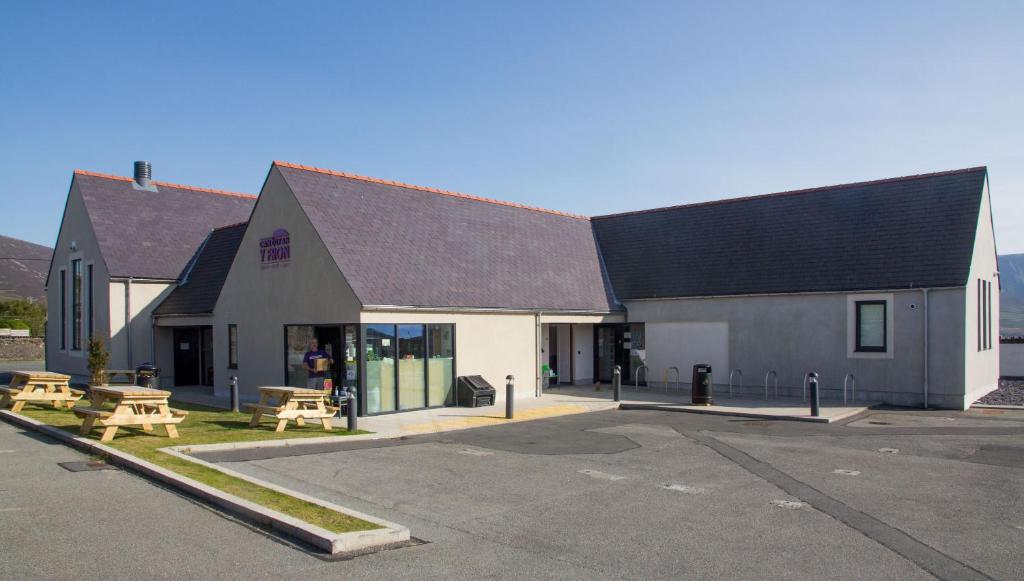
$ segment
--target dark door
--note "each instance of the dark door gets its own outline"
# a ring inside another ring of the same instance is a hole
[[[213,341],[213,331],[212,327],[201,327],[202,359],[201,367],[202,373],[202,385],[207,386],[214,386]]]
[[[343,356],[344,352],[344,345],[342,342],[342,332],[340,326],[323,326],[321,327],[315,327],[314,332],[320,348],[327,353],[333,361],[330,371],[325,377],[330,378],[334,386],[341,385],[341,375],[344,364]]]
[[[174,374],[176,386],[187,386],[200,384],[200,370],[201,350],[199,329],[195,328],[173,329],[174,355]]]
[[[623,385],[632,383],[629,349],[625,347],[626,343],[625,333],[628,329],[628,325],[618,324],[611,325],[596,325],[594,343],[595,367],[596,381],[607,383],[612,381],[614,366],[620,366],[621,378]]]
[[[548,385],[556,384],[560,373],[558,363],[558,328],[553,325],[549,327],[548,358],[548,364],[551,371],[548,381]]]

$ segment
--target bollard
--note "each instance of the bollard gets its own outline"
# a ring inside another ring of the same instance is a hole
[[[614,401],[618,402],[621,401],[621,366],[615,364],[614,368],[612,381],[612,385]]]
[[[514,376],[510,374],[506,376],[506,419],[513,419],[514,411]]]
[[[810,406],[811,416],[817,417],[820,416],[820,407],[819,392],[818,377],[817,373],[811,372],[808,376],[807,380],[808,382],[810,393]]]
[[[231,408],[233,412],[238,413],[239,411],[238,378],[234,376],[230,376],[230,392]]]
[[[355,388],[350,388],[348,395],[347,407],[348,415],[348,423],[347,428],[349,432],[354,432],[358,430],[357,426],[358,422],[357,417],[357,398]]]

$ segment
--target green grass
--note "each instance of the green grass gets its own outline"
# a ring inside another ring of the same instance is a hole
[[[162,447],[297,438],[352,435],[344,429],[326,433],[319,422],[313,423],[308,421],[305,427],[295,427],[293,422],[282,434],[274,432],[275,421],[269,418],[256,428],[248,427],[250,414],[219,410],[191,404],[172,402],[174,408],[190,411],[188,417],[176,427],[181,437],[170,440],[161,426],[154,426],[153,432],[145,432],[140,429],[121,427],[113,441],[107,445],[213,487],[336,533],[377,529],[378,525],[321,507],[317,505],[228,475],[216,470],[158,451]],[[83,422],[69,410],[61,410],[30,403],[19,413],[76,435]],[[97,427],[87,437],[98,440],[103,428]],[[88,406],[88,402],[84,399],[77,405]]]

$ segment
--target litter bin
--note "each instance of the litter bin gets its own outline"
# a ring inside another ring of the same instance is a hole
[[[477,407],[490,406],[494,405],[496,397],[496,391],[482,376],[476,375],[474,376],[462,376],[458,377],[457,386],[457,398],[458,406],[463,407]]]
[[[698,364],[693,366],[692,381],[692,404],[697,405],[712,405],[713,401],[712,385],[712,366],[705,364]]]
[[[142,387],[158,388],[158,383],[159,369],[151,363],[146,363],[139,365],[136,369],[136,385]]]

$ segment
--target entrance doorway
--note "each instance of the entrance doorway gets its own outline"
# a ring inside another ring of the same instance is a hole
[[[188,327],[176,328],[172,329],[173,349],[173,374],[175,386],[194,386],[198,385],[213,386],[213,338],[212,327],[208,326],[201,327]]]
[[[596,381],[610,383],[613,376],[614,366],[619,365],[621,372],[621,380],[624,385],[633,383],[638,369],[642,367],[646,358],[644,323],[628,323],[626,324],[610,324],[594,325],[594,364]],[[643,372],[639,374],[639,384],[646,385],[647,378]]]

